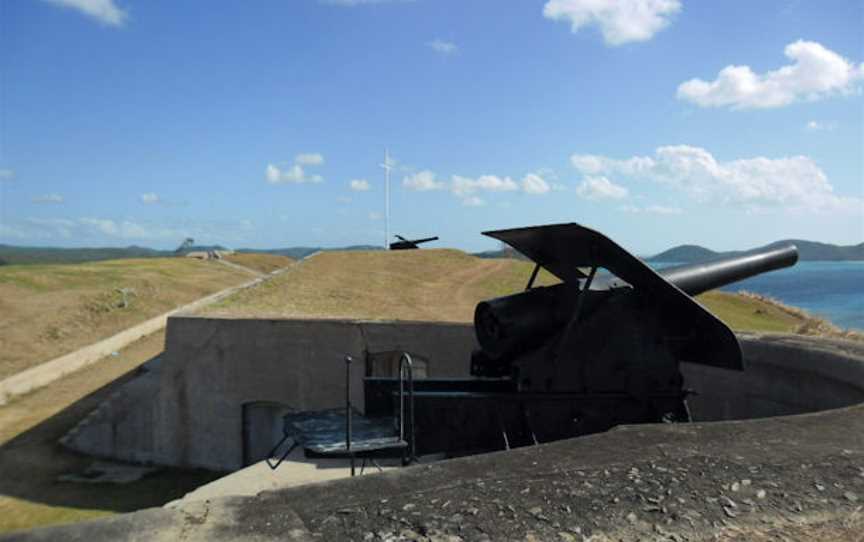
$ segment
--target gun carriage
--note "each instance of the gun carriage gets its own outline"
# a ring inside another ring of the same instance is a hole
[[[480,302],[475,309],[474,325],[478,347],[470,359],[470,379],[416,380],[413,397],[413,432],[419,453],[442,452],[457,454],[536,443],[604,431],[621,424],[690,421],[681,363],[702,364],[736,372],[744,369],[740,346],[732,330],[691,297],[745,278],[795,264],[798,252],[794,245],[708,263],[677,266],[657,271],[600,233],[577,224],[560,224],[484,232],[488,236],[507,244],[536,263],[524,292]],[[366,415],[392,414],[397,379],[366,378]],[[548,286],[534,286],[539,271],[544,268],[562,282]]]

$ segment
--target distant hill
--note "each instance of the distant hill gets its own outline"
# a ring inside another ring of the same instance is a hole
[[[120,259],[161,257],[170,256],[174,252],[156,250],[138,246],[103,248],[73,248],[39,247],[16,246],[0,244],[0,259],[7,264],[40,264],[73,263]]]
[[[800,261],[864,261],[864,244],[843,246],[795,239],[788,239],[775,242],[751,250],[718,252],[696,245],[683,245],[672,248],[646,259],[650,262],[666,262],[687,263],[707,261],[723,258],[744,255],[758,251],[783,246],[791,243],[798,247]]]

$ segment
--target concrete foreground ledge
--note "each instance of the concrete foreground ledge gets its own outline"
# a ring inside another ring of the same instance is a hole
[[[766,540],[788,537],[859,541],[864,523],[864,404],[815,413],[739,421],[621,427],[607,433],[508,451],[462,458],[387,472],[264,493],[251,497],[224,498],[187,503],[174,509],[152,509],[81,524],[39,529],[0,537],[4,540],[377,540],[586,540]],[[776,337],[764,339],[796,348],[814,350],[854,380],[864,371],[864,345],[835,341]]]

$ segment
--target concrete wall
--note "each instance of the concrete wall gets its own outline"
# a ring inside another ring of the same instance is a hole
[[[243,406],[267,401],[273,404],[272,412],[334,408],[344,406],[345,354],[362,361],[367,353],[404,349],[429,359],[429,377],[467,377],[471,349],[475,347],[474,331],[470,325],[433,323],[223,319],[176,317],[169,319],[165,353],[161,364],[128,385],[64,439],[67,446],[86,453],[126,460],[234,471],[243,466]],[[695,419],[704,421],[784,415],[839,407],[864,402],[864,363],[843,351],[843,343],[781,336],[771,337],[741,336],[747,370],[742,374],[693,365],[683,367],[687,386],[699,393],[689,400]],[[359,362],[352,365],[352,401],[363,410],[362,383],[364,364]],[[258,416],[264,433],[271,432],[279,416]]]
[[[744,355],[746,370],[742,372],[727,371],[702,365],[683,364],[682,368],[685,378],[685,387],[698,392],[687,401],[695,421],[737,420],[788,415],[818,411],[864,403],[864,363],[847,352],[848,342],[779,335],[760,336],[743,334],[738,336]]]
[[[258,402],[274,402],[296,411],[343,407],[345,398],[345,354],[350,354],[359,362],[352,365],[352,401],[362,412],[365,353],[400,350],[416,353],[429,360],[428,377],[466,377],[474,341],[472,327],[452,324],[285,320],[218,319],[189,317],[171,317],[168,324],[163,363],[143,380],[133,382],[124,398],[116,397],[65,439],[64,444],[73,449],[95,455],[142,462],[232,470],[243,467],[243,405]]]

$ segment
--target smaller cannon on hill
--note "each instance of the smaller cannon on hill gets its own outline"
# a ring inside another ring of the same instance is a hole
[[[399,241],[394,242],[389,245],[390,250],[398,250],[419,249],[420,244],[438,240],[437,236],[433,237],[411,240],[406,239],[400,235],[394,235]]]

